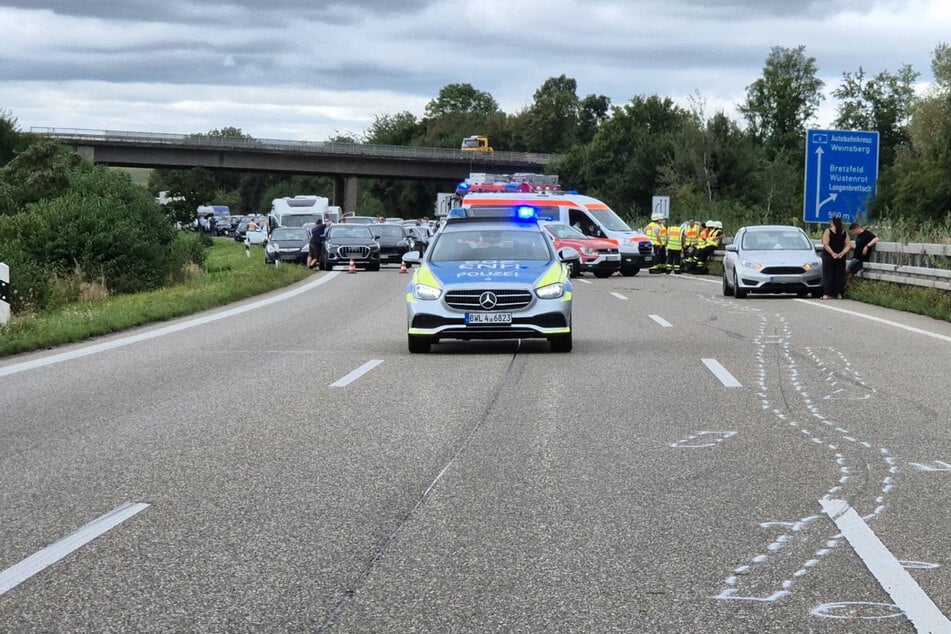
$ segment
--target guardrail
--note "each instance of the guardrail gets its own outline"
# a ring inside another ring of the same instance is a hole
[[[174,145],[182,147],[209,147],[229,149],[248,149],[362,156],[372,156],[393,158],[477,161],[491,163],[531,163],[543,165],[560,158],[560,155],[498,151],[494,152],[467,152],[457,149],[336,142],[299,141],[242,137],[212,136],[197,134],[182,134],[64,128],[31,127],[29,133],[74,142],[113,142],[150,145]]]
[[[903,243],[879,241],[874,248],[869,262],[864,263],[863,268],[855,277],[951,291],[951,244]],[[717,250],[710,260],[722,262],[723,250]],[[821,243],[817,243],[817,249],[821,247]],[[724,244],[728,243],[730,239],[725,239]]]

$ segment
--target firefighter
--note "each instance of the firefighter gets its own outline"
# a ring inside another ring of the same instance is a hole
[[[692,217],[683,227],[683,258],[681,270],[688,271],[691,269],[695,261],[700,231],[700,227]]]
[[[669,275],[672,271],[680,275],[681,271],[683,238],[684,231],[682,225],[671,224],[667,231],[666,256],[666,266],[665,273]]]
[[[665,248],[667,231],[664,225],[664,218],[659,214],[653,214],[650,222],[645,229],[645,233],[650,239],[654,254],[653,263],[649,270],[650,275],[663,272],[666,268],[666,253]]]
[[[708,269],[707,262],[709,258],[720,246],[722,239],[722,222],[711,220],[706,221],[707,233],[703,246],[698,253],[697,272],[702,273],[707,273]]]

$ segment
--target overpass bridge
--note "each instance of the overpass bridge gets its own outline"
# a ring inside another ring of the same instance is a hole
[[[556,155],[508,152],[465,152],[454,149],[330,142],[299,141],[124,131],[32,127],[29,133],[57,139],[91,162],[110,166],[185,169],[196,167],[220,170],[330,176],[334,178],[334,201],[343,201],[344,210],[355,210],[358,178],[459,181],[473,172],[507,173],[528,172],[543,172],[547,164],[560,157]]]

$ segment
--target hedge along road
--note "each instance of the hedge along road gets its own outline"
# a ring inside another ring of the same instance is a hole
[[[838,631],[845,618],[875,620],[875,631],[914,631],[907,609],[891,596],[819,500],[842,500],[852,508],[941,613],[951,606],[947,571],[951,537],[936,528],[946,521],[951,454],[941,388],[948,367],[947,341],[858,316],[867,315],[949,337],[951,325],[842,300],[833,311],[787,298],[724,299],[716,286],[695,278],[613,278],[575,286],[575,349],[570,355],[550,355],[543,341],[438,344],[429,356],[405,353],[405,277],[392,270],[333,278],[293,297],[114,348],[12,373],[0,378],[0,409],[13,413],[4,427],[1,570],[6,570],[126,503],[150,505],[0,596],[0,630],[239,629],[356,631],[529,629],[612,631]]]

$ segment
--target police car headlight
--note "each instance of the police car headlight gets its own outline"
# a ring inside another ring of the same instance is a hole
[[[555,299],[563,296],[565,292],[565,284],[560,282],[537,288],[535,291],[537,296],[541,299]]]
[[[763,268],[762,264],[751,260],[741,260],[739,264],[743,267],[753,269],[758,271]]]
[[[427,300],[437,300],[441,295],[441,289],[421,284],[417,284],[414,288],[413,295],[416,299]]]

